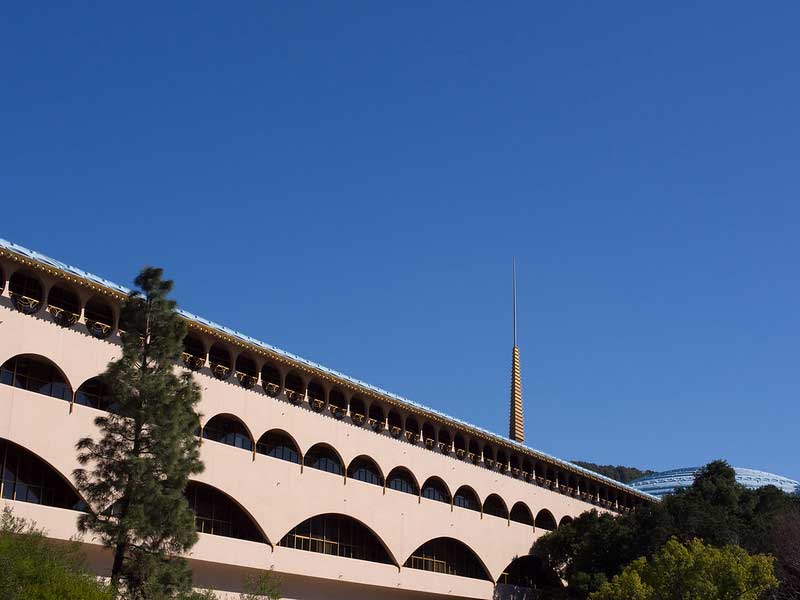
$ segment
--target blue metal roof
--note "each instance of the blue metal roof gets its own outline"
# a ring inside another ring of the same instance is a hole
[[[408,399],[401,396],[296,355],[179,308],[178,313],[189,321],[195,322],[303,365],[309,368],[323,372],[332,377],[343,380],[369,391],[432,414],[461,426],[475,430],[487,436],[525,451],[533,452],[546,459],[575,471],[606,482],[612,485],[655,500],[656,496],[617,481],[595,472],[496,434],[485,429]],[[130,293],[130,289],[76,267],[0,238],[0,247],[22,256],[26,257],[125,295]]]
[[[647,492],[660,498],[667,494],[673,493],[680,489],[691,487],[701,467],[690,467],[677,469],[651,474],[637,479],[630,483],[632,487]],[[735,476],[738,483],[750,489],[757,489],[765,486],[772,485],[789,494],[800,494],[800,483],[786,477],[758,470],[734,467]]]

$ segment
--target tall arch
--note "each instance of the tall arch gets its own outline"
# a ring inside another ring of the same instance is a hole
[[[492,581],[490,574],[484,563],[472,549],[461,541],[447,537],[440,537],[428,541],[415,550],[402,566],[408,568],[424,570],[439,573]]]
[[[454,506],[480,512],[481,508],[481,503],[476,492],[469,485],[462,485],[456,492],[453,499]]]
[[[113,395],[111,388],[101,375],[89,379],[80,385],[75,394],[74,399],[75,403],[105,411],[114,413],[118,412],[119,406]]]
[[[445,482],[438,477],[432,476],[425,481],[422,487],[421,495],[426,498],[443,503],[450,504],[451,500],[451,494],[449,489]]]
[[[301,463],[302,457],[298,445],[292,436],[283,430],[278,429],[274,429],[266,432],[261,436],[256,444],[256,452],[268,456],[297,464]]]
[[[557,527],[555,518],[551,512],[547,509],[542,509],[537,514],[535,520],[535,527],[538,529],[542,529],[548,531],[554,531]]]
[[[184,492],[190,507],[195,514],[195,520],[197,532],[252,541],[269,544],[269,540],[253,517],[236,501],[232,497],[211,485],[195,481],[189,481]]]
[[[325,443],[317,443],[306,452],[303,460],[303,464],[308,467],[339,475],[344,475],[344,463],[338,452],[331,446]]]
[[[406,468],[401,466],[397,466],[390,471],[386,478],[386,486],[387,488],[417,496],[419,493],[419,485],[414,475]]]
[[[350,516],[336,513],[326,513],[309,518],[291,529],[279,542],[277,546],[312,552],[327,554],[341,557],[388,564],[397,565],[397,562],[382,539],[371,529],[358,520]]]
[[[354,479],[379,486],[384,486],[384,477],[377,463],[370,457],[366,455],[362,455],[353,459],[347,469],[347,478]]]
[[[202,438],[229,445],[249,451],[253,451],[253,437],[246,425],[237,417],[230,414],[225,413],[216,415],[206,422],[202,430]]]
[[[507,506],[504,500],[498,495],[493,493],[488,496],[487,497],[484,502],[483,513],[501,518],[508,520],[509,516]]]
[[[48,463],[27,449],[6,439],[0,437],[0,498],[79,511],[88,511],[87,505],[74,488],[71,482]]]
[[[23,354],[12,357],[0,366],[0,384],[4,384],[33,392],[67,401],[72,401],[72,389],[66,377],[59,367],[49,359],[39,355]]]
[[[534,526],[534,519],[531,509],[523,502],[519,501],[513,505],[510,514],[510,520],[516,522],[532,526]]]

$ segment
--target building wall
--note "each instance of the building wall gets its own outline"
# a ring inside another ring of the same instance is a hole
[[[491,598],[494,585],[490,582],[399,567],[424,542],[439,537],[457,538],[473,550],[495,581],[514,558],[526,554],[542,532],[526,525],[312,469],[204,439],[200,453],[207,469],[194,478],[227,493],[250,515],[272,545],[204,534],[190,555],[198,583],[235,591],[241,588],[244,573],[254,569],[273,569],[284,576],[284,594],[290,598],[418,598],[439,595],[468,598]],[[491,492],[499,495],[510,510],[515,503],[524,502],[534,516],[542,509],[550,510],[557,522],[567,515],[573,517],[595,506],[444,454],[440,454],[308,409],[240,386],[236,380],[221,381],[201,372],[194,376],[202,390],[202,423],[223,412],[240,418],[256,440],[267,430],[278,428],[291,434],[304,454],[314,443],[326,442],[340,454],[346,466],[358,455],[369,455],[386,475],[396,466],[405,466],[421,485],[430,476],[440,477],[453,495],[462,484],[474,488],[482,503]],[[101,411],[57,399],[0,384],[0,437],[16,443],[39,456],[67,479],[77,466],[75,444],[80,437],[97,433],[93,420]],[[66,328],[56,325],[45,310],[27,316],[14,310],[6,292],[0,299],[0,364],[21,353],[47,357],[61,369],[73,389],[105,370],[108,361],[119,356],[119,346],[112,340],[97,340],[78,327]],[[339,513],[353,517],[371,529],[383,543],[396,565],[385,565],[275,546],[291,528],[312,516],[327,513]],[[68,539],[76,533],[76,512],[12,501],[16,515],[33,517],[55,539]],[[107,552],[85,539],[92,563],[103,574],[110,567]]]

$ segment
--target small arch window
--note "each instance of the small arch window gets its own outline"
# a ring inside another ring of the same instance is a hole
[[[367,418],[365,404],[363,400],[357,396],[353,396],[350,401],[350,416],[353,423],[361,427],[365,422]]]
[[[517,502],[512,508],[510,515],[510,520],[516,522],[532,526],[534,525],[533,517],[529,508],[523,502]]]
[[[309,449],[304,458],[304,466],[339,475],[343,474],[342,462],[334,450],[325,444],[318,444]]]
[[[556,528],[556,522],[554,517],[550,511],[546,509],[542,509],[536,516],[535,521],[535,527],[538,529],[542,529],[548,531],[554,531]]]
[[[202,433],[203,438],[250,451],[253,449],[253,443],[251,437],[242,423],[234,417],[226,415],[217,415],[211,419],[203,428]]]
[[[362,456],[353,460],[349,466],[347,472],[348,478],[354,479],[378,486],[383,486],[384,482],[379,469],[373,460],[366,456]]]
[[[114,320],[113,311],[109,303],[98,297],[92,297],[86,304],[84,308],[84,315],[85,325],[90,335],[99,339],[104,339],[110,335],[113,328],[113,324]]]
[[[185,493],[189,506],[195,514],[195,520],[197,531],[201,533],[265,543],[267,541],[259,530],[250,516],[228,496],[210,485],[189,481]]]
[[[93,377],[82,384],[75,393],[75,403],[104,411],[115,413],[119,411],[119,405],[114,398],[110,388],[102,377]]]
[[[369,412],[369,424],[372,429],[377,432],[383,431],[385,424],[385,415],[383,407],[380,403],[374,402],[370,405]]]
[[[390,434],[396,438],[401,436],[403,432],[403,424],[402,419],[399,413],[395,410],[391,410],[388,414],[387,420]]]
[[[429,499],[440,502],[449,504],[451,499],[449,491],[443,481],[436,477],[431,477],[424,483],[422,490],[422,496]]]
[[[278,430],[272,430],[262,435],[256,446],[256,452],[282,460],[288,461],[296,464],[300,464],[300,452],[294,440],[285,432]]]
[[[439,451],[445,454],[449,454],[451,449],[451,437],[449,431],[443,428],[444,429],[440,429],[438,436],[438,447]]]
[[[473,440],[470,440],[468,445],[467,452],[467,458],[472,462],[477,464],[481,459],[481,454],[480,447],[477,441]]]
[[[490,494],[486,499],[484,503],[484,513],[490,515],[505,519],[508,519],[508,511],[505,502],[496,494]]]
[[[209,363],[214,377],[221,380],[226,380],[230,376],[231,370],[231,359],[230,354],[226,347],[218,343],[216,343],[211,346],[209,353]]]
[[[469,486],[463,486],[459,488],[454,496],[453,501],[454,505],[458,507],[474,511],[480,512],[481,508],[479,500],[476,493]]]
[[[315,381],[311,381],[308,386],[307,393],[310,405],[313,410],[319,412],[325,407],[325,400],[326,396],[324,387],[319,383]]]
[[[258,373],[255,362],[252,358],[241,353],[236,359],[235,372],[236,377],[244,388],[249,389],[253,387],[258,382]]]
[[[279,394],[281,387],[281,372],[277,367],[270,363],[266,363],[262,368],[261,373],[262,386],[265,392],[270,396],[275,397]]]
[[[191,370],[196,371],[200,370],[205,365],[206,359],[206,354],[203,342],[198,338],[188,334],[184,339],[184,349],[182,353],[182,359],[185,366]]]
[[[23,271],[17,271],[11,277],[9,283],[9,291],[14,307],[25,314],[34,314],[40,309],[43,298],[43,290],[40,281],[32,275]]]
[[[72,401],[72,390],[59,370],[49,360],[31,355],[21,355],[12,358],[5,362],[0,369],[0,383],[33,392],[67,401]]]
[[[425,423],[422,428],[422,435],[423,441],[427,448],[433,449],[436,443],[436,434],[433,426],[429,423]]]
[[[418,495],[419,491],[414,479],[409,471],[402,467],[397,467],[389,473],[386,482],[387,487],[394,490],[414,495]]]
[[[285,384],[285,394],[288,400],[295,404],[299,404],[303,401],[305,394],[304,384],[302,378],[294,372],[290,372],[286,377]]]
[[[408,442],[415,444],[419,441],[420,437],[420,429],[419,425],[417,421],[414,417],[407,417],[405,424],[405,435]]]
[[[70,327],[76,323],[80,317],[80,302],[78,296],[73,291],[61,286],[55,285],[50,290],[48,296],[48,304],[47,309],[56,323],[65,327]]]
[[[344,394],[337,388],[335,388],[330,391],[328,403],[328,409],[335,418],[341,419],[345,416],[347,409],[347,403]]]

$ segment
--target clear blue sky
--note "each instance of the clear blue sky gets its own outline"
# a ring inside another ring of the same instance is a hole
[[[799,377],[800,137],[799,4],[736,2],[649,6],[640,3],[496,3],[190,2],[82,5],[7,3],[0,10],[0,235],[127,285],[144,263],[164,266],[183,308],[505,435],[511,346],[510,257],[518,258],[521,348],[528,443],[559,456],[661,469],[702,463],[717,458],[798,478]]]

